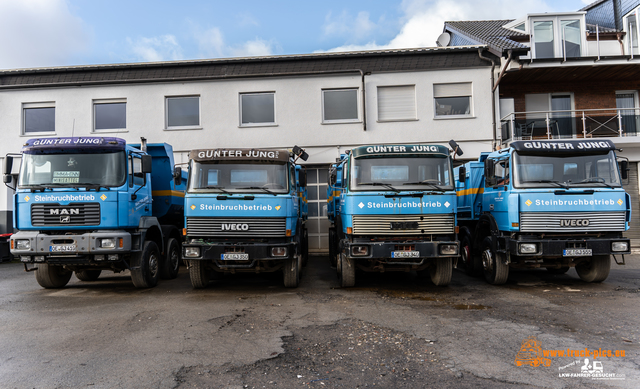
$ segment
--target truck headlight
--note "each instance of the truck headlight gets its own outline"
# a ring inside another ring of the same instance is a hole
[[[351,255],[354,256],[367,256],[369,253],[369,247],[367,246],[352,246],[351,249]]]
[[[285,247],[275,247],[271,248],[271,256],[276,257],[283,257],[287,256],[287,248]]]
[[[611,250],[615,252],[619,252],[628,251],[628,242],[613,242],[611,246]]]
[[[187,257],[200,257],[200,248],[198,247],[185,247],[184,250],[184,256]]]
[[[519,246],[519,252],[522,254],[533,254],[537,253],[537,245],[534,243],[521,243]]]
[[[30,250],[31,248],[30,240],[24,239],[18,239],[20,240],[15,240],[15,249],[18,250]]]
[[[441,255],[455,255],[458,253],[458,249],[457,245],[449,244],[439,245],[439,250]]]
[[[100,247],[103,248],[112,249],[116,247],[116,239],[112,238],[109,238],[105,239],[100,239]]]

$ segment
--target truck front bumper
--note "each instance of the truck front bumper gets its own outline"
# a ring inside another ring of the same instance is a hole
[[[63,235],[54,235],[44,234],[38,231],[26,231],[22,230],[11,236],[11,253],[25,263],[34,262],[65,263],[71,263],[75,264],[105,261],[117,261],[123,259],[124,254],[131,253],[132,239],[128,232],[120,230],[114,230]]]
[[[524,257],[537,258],[562,257],[572,257],[573,250],[591,250],[591,256],[603,255],[630,254],[630,239],[622,237],[617,238],[600,238],[578,239],[515,239],[507,238],[505,244],[510,254]],[[535,245],[535,252],[527,252],[532,250]]]
[[[364,259],[381,261],[390,264],[420,264],[429,259],[459,257],[459,243],[455,241],[415,242],[356,242],[345,241],[343,244],[343,252],[350,258],[357,260]]]
[[[253,243],[241,244],[219,243],[193,244],[183,244],[183,260],[209,261],[213,262],[218,268],[223,269],[231,268],[240,269],[249,269],[256,268],[259,262],[265,261],[274,262],[283,262],[294,257],[296,253],[296,244],[293,242],[282,242],[278,243]],[[246,259],[238,260],[231,260],[225,259],[225,254],[245,254]],[[284,254],[281,249],[285,250]]]

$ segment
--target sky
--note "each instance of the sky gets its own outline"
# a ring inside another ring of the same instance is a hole
[[[577,11],[594,0],[324,0],[320,1],[296,0],[244,0],[238,1],[192,0],[0,0],[0,69],[145,62],[291,54],[397,48],[434,47],[436,39],[443,29],[444,21],[514,19],[533,13]]]

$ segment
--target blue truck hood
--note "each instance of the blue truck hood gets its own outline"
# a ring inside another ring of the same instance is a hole
[[[187,194],[185,197],[185,217],[297,217],[297,210],[294,209],[292,196],[288,194],[275,196],[267,194],[237,195],[230,196],[220,195],[225,200],[218,200],[218,195],[206,194]]]
[[[344,214],[381,215],[403,214],[407,215],[412,214],[444,214],[455,213],[456,209],[456,193],[452,191],[439,194],[427,194],[421,197],[416,197],[406,196],[406,193],[402,193],[401,196],[393,196],[392,192],[387,193],[369,192],[359,192],[343,194],[342,210]]]

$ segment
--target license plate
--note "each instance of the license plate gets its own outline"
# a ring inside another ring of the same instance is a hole
[[[562,252],[564,256],[592,256],[592,249],[566,249]]]
[[[393,251],[392,254],[392,258],[418,258],[420,253],[419,251]]]
[[[77,251],[77,249],[76,245],[71,244],[69,245],[51,245],[50,248],[50,252],[73,252]]]
[[[224,260],[237,260],[248,261],[249,257],[248,253],[224,253],[226,254],[221,254],[221,259]]]

